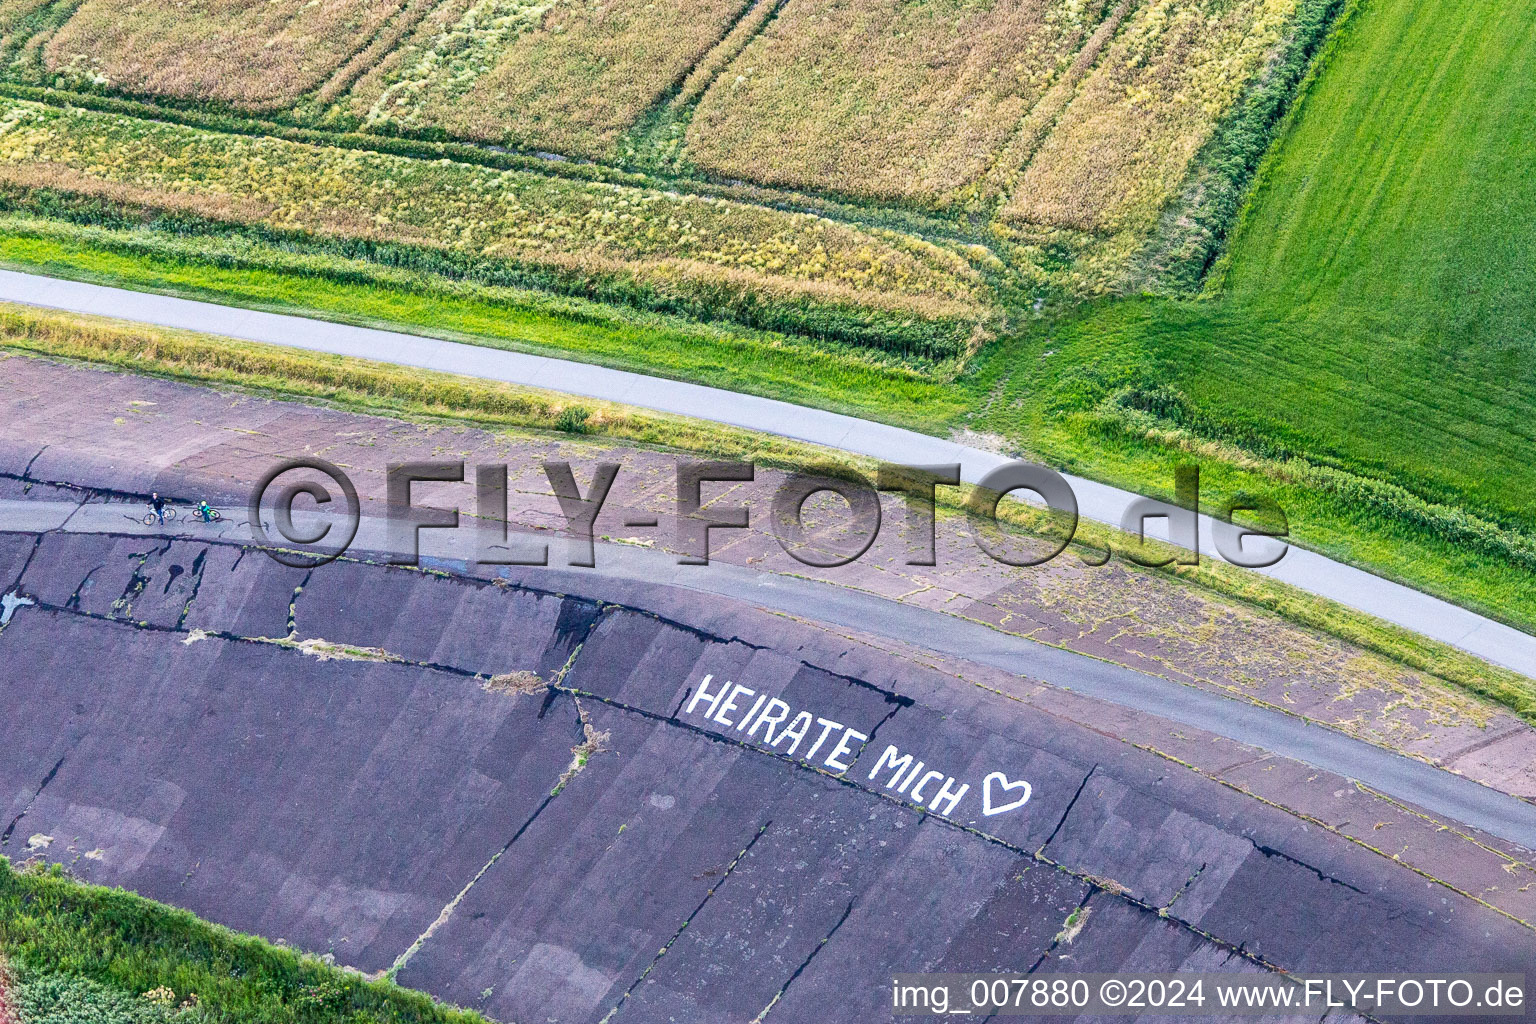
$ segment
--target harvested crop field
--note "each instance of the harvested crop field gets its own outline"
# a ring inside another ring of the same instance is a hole
[[[17,101],[0,101],[0,179],[28,195],[44,191],[336,240],[410,246],[445,254],[460,272],[575,290],[603,281],[609,295],[729,320],[732,311],[780,327],[855,339],[866,324],[870,338],[943,356],[967,349],[986,314],[981,280],[960,257],[918,239],[871,233],[816,217],[720,200],[440,161],[199,131],[174,125]]]
[[[147,93],[194,100],[218,100],[253,109],[287,105],[318,85],[373,36],[402,6],[402,0],[270,0],[258,4],[239,0],[197,0],[168,4],[146,0],[87,0],[45,47],[47,68],[54,73],[135,93]]]
[[[1155,0],[1132,15],[1113,44],[1037,150],[1002,213],[1006,219],[1092,231],[1148,228],[1177,190],[1193,157],[1279,42],[1296,6],[1295,0]]]
[[[1139,256],[1161,220],[1177,219],[1203,147],[1285,49],[1299,9],[1335,0],[700,0],[665,5],[632,0],[316,0],[200,0],[160,8],[138,0],[0,0],[0,77],[13,98],[79,105],[47,146],[7,145],[10,184],[112,201],[119,227],[124,205],[333,239],[413,246],[453,255],[456,276],[525,287],[941,361],[965,359],[1042,293],[1077,298],[1135,287]],[[479,176],[470,163],[542,173]],[[431,272],[416,255],[381,262]],[[644,194],[591,184],[597,180],[654,188]],[[268,149],[265,134],[309,147]],[[28,199],[26,212],[56,216],[54,207]],[[343,256],[380,259],[353,246]]]
[[[435,10],[399,50],[361,80],[344,104],[348,111],[372,128],[399,131],[437,130],[455,137],[598,158],[609,156],[619,136],[686,74],[729,29],[746,5],[743,0],[691,0],[662,4],[633,0],[478,0],[458,0]]]
[[[321,128],[450,140],[624,165],[647,151],[646,133],[663,124],[669,173],[825,193],[862,202],[995,215],[1012,228],[1114,233],[1130,227],[1144,232],[1177,192],[1201,146],[1280,45],[1299,0],[1041,0],[695,0],[667,5],[630,0],[390,0],[386,3],[208,0],[172,7],[88,0],[77,10],[37,0],[0,0],[0,32],[18,25],[7,45],[29,54],[11,73],[24,81],[269,112]]]
[[[1031,108],[1089,38],[1112,5],[1074,0],[945,0],[920,5],[891,0],[790,0],[775,20],[726,68],[700,103],[687,137],[690,157],[702,170],[771,184],[819,188],[872,198],[938,201],[980,177]]]

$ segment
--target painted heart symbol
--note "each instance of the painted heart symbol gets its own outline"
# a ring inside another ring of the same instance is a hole
[[[1019,808],[1028,802],[1032,794],[1032,788],[1027,781],[1010,782],[1002,772],[993,772],[986,776],[983,786],[983,813],[987,816],[993,816]],[[999,795],[1004,796],[1022,790],[1022,796],[1009,802],[998,804],[994,797],[994,784],[1002,790]]]

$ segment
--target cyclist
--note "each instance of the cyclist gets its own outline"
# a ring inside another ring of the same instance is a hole
[[[212,523],[212,508],[205,499],[199,501],[197,508],[197,515],[206,523]]]
[[[165,499],[160,496],[157,492],[153,492],[150,503],[153,510],[159,521],[159,525],[163,526],[165,521]]]

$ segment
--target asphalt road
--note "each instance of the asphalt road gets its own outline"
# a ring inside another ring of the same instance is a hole
[[[667,553],[624,545],[602,544],[591,570],[540,569],[557,588],[567,579],[572,592],[581,592],[582,580],[597,576],[676,587],[739,600],[770,610],[880,636],[1008,671],[1211,732],[1360,782],[1380,792],[1532,849],[1536,849],[1536,806],[1467,779],[1293,716],[1175,683],[1100,660],[1000,632],[982,624],[843,587],[715,562],[706,567],[680,565]],[[221,524],[181,523],[146,528],[134,518],[143,506],[0,499],[0,530],[37,533],[47,531],[211,537],[238,543],[251,539],[240,514]],[[431,543],[423,541],[423,554],[445,561],[469,562],[473,540],[458,531],[436,531]],[[390,551],[384,519],[363,517],[351,553]]]
[[[508,382],[612,401],[793,438],[882,460],[911,464],[961,464],[963,480],[974,483],[1009,459],[996,454],[900,428],[766,398],[586,364],[296,316],[264,312],[9,271],[0,271],[0,300],[104,316]],[[1442,600],[1294,546],[1275,566],[1256,571],[1521,672],[1536,674],[1536,637]],[[1136,494],[1069,475],[1082,516],[1117,526]],[[1200,550],[1216,558],[1209,517],[1200,517]]]

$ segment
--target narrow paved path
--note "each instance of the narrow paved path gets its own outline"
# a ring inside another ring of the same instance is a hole
[[[977,622],[828,583],[760,571],[716,561],[707,567],[681,566],[666,552],[599,542],[594,569],[539,569],[541,584],[572,594],[584,594],[594,576],[683,588],[877,636],[1035,679],[1238,741],[1362,783],[1382,793],[1536,851],[1536,806],[1481,784],[1304,719],[1000,631]],[[135,519],[143,505],[0,499],[0,531],[28,533],[59,532],[183,537],[246,544],[252,536],[241,512],[218,524],[172,522],[164,527],[146,527]],[[428,560],[460,570],[474,557],[474,536],[463,530],[438,531],[423,548]],[[350,556],[384,555],[391,550],[385,518],[362,517]],[[566,541],[540,534],[539,541],[559,545]],[[564,561],[552,550],[552,565]]]
[[[961,464],[963,480],[973,483],[1009,459],[1000,455],[896,427],[771,399],[582,363],[369,328],[0,270],[0,300],[103,316],[507,382],[617,402],[783,436],[891,462],[911,464]],[[1275,566],[1255,571],[1527,674],[1536,674],[1536,637],[1463,608],[1310,551],[1292,547]],[[1083,517],[1117,526],[1136,494],[1069,475]],[[1217,558],[1209,517],[1201,516],[1199,541],[1202,554]]]

